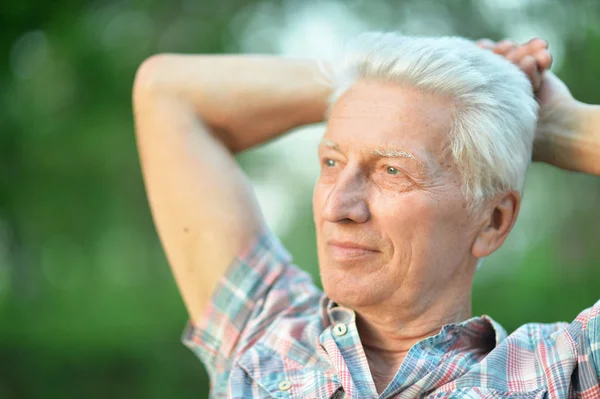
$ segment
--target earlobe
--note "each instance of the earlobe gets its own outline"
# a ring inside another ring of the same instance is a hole
[[[493,253],[501,246],[513,227],[517,217],[520,205],[520,193],[514,192],[505,193],[496,197],[491,203],[491,207],[484,213],[482,220],[481,227],[475,238],[472,248],[472,255],[477,258],[485,257]]]

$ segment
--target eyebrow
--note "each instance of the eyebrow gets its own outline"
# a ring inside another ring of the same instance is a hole
[[[341,152],[341,150],[338,144],[326,139],[324,139],[321,141],[321,145],[322,144],[337,151]]]
[[[414,161],[422,167],[424,163],[413,154],[409,152],[400,150],[382,149],[377,149],[371,152],[371,154],[376,156],[388,158],[405,158],[410,159]],[[336,143],[326,139],[324,139],[320,142],[324,145],[337,151],[341,152],[340,146]]]
[[[427,166],[427,164],[410,152],[402,150],[388,149],[376,149],[371,152],[371,154],[379,157],[388,158],[402,158],[412,160],[417,167],[417,170],[421,173],[429,174],[431,172]],[[342,153],[340,146],[336,143],[326,139],[321,140],[321,144],[334,150]]]
[[[421,164],[422,162],[415,157],[412,153],[405,151],[393,150],[385,149],[377,149],[372,152],[372,155],[374,155],[387,158],[407,158],[417,162],[417,163]]]

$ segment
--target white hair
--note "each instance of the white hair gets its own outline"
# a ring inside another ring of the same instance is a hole
[[[360,35],[349,43],[341,63],[333,63],[329,80],[334,89],[330,99],[330,109],[344,92],[360,79],[377,79],[410,86],[427,92],[447,96],[452,99],[455,110],[450,140],[449,150],[462,176],[462,190],[471,210],[475,210],[487,199],[501,192],[512,190],[522,192],[527,168],[531,161],[532,146],[537,120],[538,105],[533,96],[531,84],[525,74],[504,58],[489,51],[478,48],[472,41],[457,37],[441,37],[433,38],[404,36],[396,33],[367,32]]]

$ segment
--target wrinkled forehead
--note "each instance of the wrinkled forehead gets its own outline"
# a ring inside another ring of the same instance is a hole
[[[449,144],[454,109],[452,101],[448,98],[433,94],[425,93],[416,89],[383,82],[362,82],[356,84],[344,93],[332,107],[328,123],[327,138],[341,145],[345,143],[349,146],[393,147],[394,150],[405,150],[423,154],[430,158],[441,160],[446,158],[446,149]]]

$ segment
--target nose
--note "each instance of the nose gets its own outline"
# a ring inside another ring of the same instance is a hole
[[[357,168],[353,170],[348,167],[346,167],[337,180],[334,186],[329,193],[325,202],[323,213],[324,219],[333,223],[348,222],[363,223],[369,220],[370,216],[367,199],[368,193],[368,185],[366,179]]]

